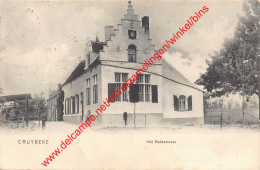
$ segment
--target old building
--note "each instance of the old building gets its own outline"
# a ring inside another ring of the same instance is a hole
[[[113,26],[105,26],[105,42],[100,42],[97,37],[95,41],[89,41],[86,46],[85,53],[85,59],[81,61],[64,83],[62,87],[65,93],[64,101],[64,121],[79,123],[90,115],[95,113],[96,109],[101,105],[103,100],[107,98],[112,87],[116,90],[133,74],[143,65],[145,60],[150,58],[156,52],[155,45],[153,45],[149,35],[149,16],[144,16],[140,22],[138,16],[134,14],[133,6],[129,0],[127,12],[121,22],[115,29]],[[186,124],[203,123],[203,92],[190,82],[179,72],[163,59],[154,63],[145,73],[140,76],[136,82],[138,85],[138,93],[140,102],[136,103],[135,109],[134,104],[129,102],[129,89],[122,94],[95,122],[106,126],[124,126],[123,113],[128,112],[128,126],[133,126],[134,108],[136,115],[136,125],[139,126],[183,123]]]
[[[49,88],[49,98],[45,101],[47,101],[47,120],[50,121],[63,121],[63,117],[64,113],[63,108],[64,110],[63,102],[64,104],[64,90],[63,92],[61,84],[58,84],[58,86],[57,90],[50,90]]]
[[[57,119],[57,91],[55,90],[49,90],[49,98],[46,100],[47,104],[47,121],[56,121]]]

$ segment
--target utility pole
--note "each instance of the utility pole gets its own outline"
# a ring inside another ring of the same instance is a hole
[[[223,96],[222,99],[220,99],[221,113],[221,129],[222,131],[223,123]]]
[[[134,101],[134,124],[136,129],[136,115],[135,111],[136,107],[136,103]]]

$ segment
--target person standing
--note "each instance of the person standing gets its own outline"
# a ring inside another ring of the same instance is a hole
[[[125,128],[127,124],[127,112],[124,112],[123,114],[123,118],[125,122]]]

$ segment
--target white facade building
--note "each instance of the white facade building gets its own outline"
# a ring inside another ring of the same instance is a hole
[[[64,112],[65,113],[63,117],[64,121],[79,123],[84,120],[91,114],[96,114],[96,110],[108,96],[112,87],[116,90],[139,69],[143,65],[145,60],[153,56],[156,51],[155,46],[149,36],[149,17],[145,16],[140,22],[135,14],[130,1],[129,3],[127,13],[115,29],[111,26],[105,26],[105,38],[106,42],[100,42],[97,37],[96,41],[89,41],[85,50],[85,59],[81,61],[65,82],[62,87],[65,93]],[[153,63],[150,68],[141,75],[135,83],[139,85],[138,88],[139,101],[136,105],[135,114],[136,112],[136,126],[151,126],[160,124],[174,124],[178,123],[187,124],[203,123],[203,92],[190,82],[179,72],[163,59]],[[128,89],[95,121],[96,124],[100,124],[106,126],[124,126],[123,113],[128,112],[128,126],[133,126],[134,108],[134,104],[129,102],[129,89]]]

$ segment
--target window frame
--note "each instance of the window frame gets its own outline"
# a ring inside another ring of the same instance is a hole
[[[76,94],[75,97],[75,106],[76,104],[75,109],[75,113],[79,114],[79,94]]]
[[[99,103],[98,102],[98,89],[97,78],[97,74],[93,76],[93,104]]]
[[[75,104],[76,104],[75,101],[75,96],[71,96],[71,103],[72,107],[71,105],[72,109],[72,114],[75,114],[75,107],[76,109]]]
[[[173,95],[173,99],[174,111],[182,112],[191,111],[192,111],[193,107],[192,109],[192,95],[188,95],[188,97],[185,96],[187,95],[179,95],[179,97],[178,97],[175,95]]]
[[[130,44],[128,47],[127,52],[128,50],[128,56],[127,54],[128,58],[128,62],[135,63],[136,63],[137,55],[137,48],[134,44]]]
[[[151,74],[141,74],[139,78],[137,79],[136,84],[140,85],[139,86],[138,88],[139,88],[138,92],[139,98],[139,102],[145,102],[149,103],[152,102],[152,89],[151,78]],[[147,93],[146,89],[149,89],[149,92]],[[148,80],[150,81],[145,81]],[[148,94],[148,98],[147,96]]]
[[[125,85],[125,83],[128,79],[128,77],[129,73],[123,72],[116,72],[114,73],[115,79],[114,78],[115,82],[115,90],[117,91],[122,87],[120,86]],[[114,101],[117,102],[128,102],[129,100],[129,90],[128,87],[126,91],[122,91],[122,92],[121,96],[120,94],[116,94],[118,95],[118,98]],[[126,80],[125,81],[122,79],[126,78]],[[119,78],[118,76],[119,74]]]
[[[87,79],[86,80],[86,87],[87,85],[86,92],[86,105],[91,105],[91,90],[90,85],[91,81],[90,83],[91,79],[89,78]]]

